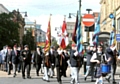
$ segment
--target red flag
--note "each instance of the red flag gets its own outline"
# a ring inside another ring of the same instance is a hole
[[[45,49],[44,47],[45,53],[48,51],[49,51],[51,44],[51,25],[50,24],[51,20],[51,16],[50,14],[49,23],[48,21],[48,26],[46,36]]]
[[[67,47],[68,43],[68,35],[66,29],[66,23],[65,19],[64,19],[62,27],[62,30],[60,31],[62,31],[60,35],[59,36],[58,42],[57,42],[59,46],[63,49]]]

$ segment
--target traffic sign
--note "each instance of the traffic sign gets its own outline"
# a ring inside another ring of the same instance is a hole
[[[119,41],[120,43],[120,34],[116,34],[116,41]]]
[[[82,19],[83,23],[86,27],[90,27],[91,26],[95,23],[95,19],[93,15],[91,14],[85,14]]]

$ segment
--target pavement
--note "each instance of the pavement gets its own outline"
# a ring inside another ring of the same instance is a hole
[[[43,81],[42,78],[43,74],[40,74],[40,76],[36,76],[35,70],[33,67],[31,71],[31,76],[32,78],[31,79],[27,79],[26,77],[26,79],[22,79],[22,77],[21,73],[17,73],[17,75],[14,79],[13,75],[13,71],[11,74],[12,75],[7,75],[7,73],[3,71],[0,71],[0,84],[12,84],[10,83],[15,84],[43,84],[41,83],[46,84],[58,84],[56,77],[55,75],[53,78],[50,78],[50,82]],[[90,80],[90,76],[88,77],[86,81],[84,81],[84,72],[83,67],[82,67],[79,74],[80,74],[80,84],[95,84],[95,82],[91,82]],[[62,84],[70,84],[70,79],[71,81],[70,74],[70,68],[68,67],[67,71],[66,75],[67,73],[67,77],[62,77]],[[116,75],[115,77],[117,82],[119,82],[120,81],[120,75]],[[117,68],[117,73],[120,73],[119,70],[120,72],[120,67]],[[109,83],[105,80],[104,79],[104,84],[111,84]],[[117,83],[119,84],[120,84],[120,83]],[[55,73],[56,75],[56,72]]]

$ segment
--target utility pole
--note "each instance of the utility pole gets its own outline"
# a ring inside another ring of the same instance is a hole
[[[89,27],[87,27],[87,40],[88,44],[90,39],[89,38]],[[92,9],[86,9],[86,12],[87,10],[89,15],[91,10],[92,12]]]

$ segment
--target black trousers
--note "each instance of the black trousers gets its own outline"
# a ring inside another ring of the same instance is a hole
[[[62,72],[62,67],[56,67],[57,75],[57,81],[59,82],[63,80],[61,80]]]
[[[27,66],[27,77],[31,76],[30,75],[31,65],[31,63],[22,62],[22,76],[25,77],[25,70]]]
[[[37,63],[36,66],[36,74],[40,74],[39,73],[41,67],[41,63]]]

